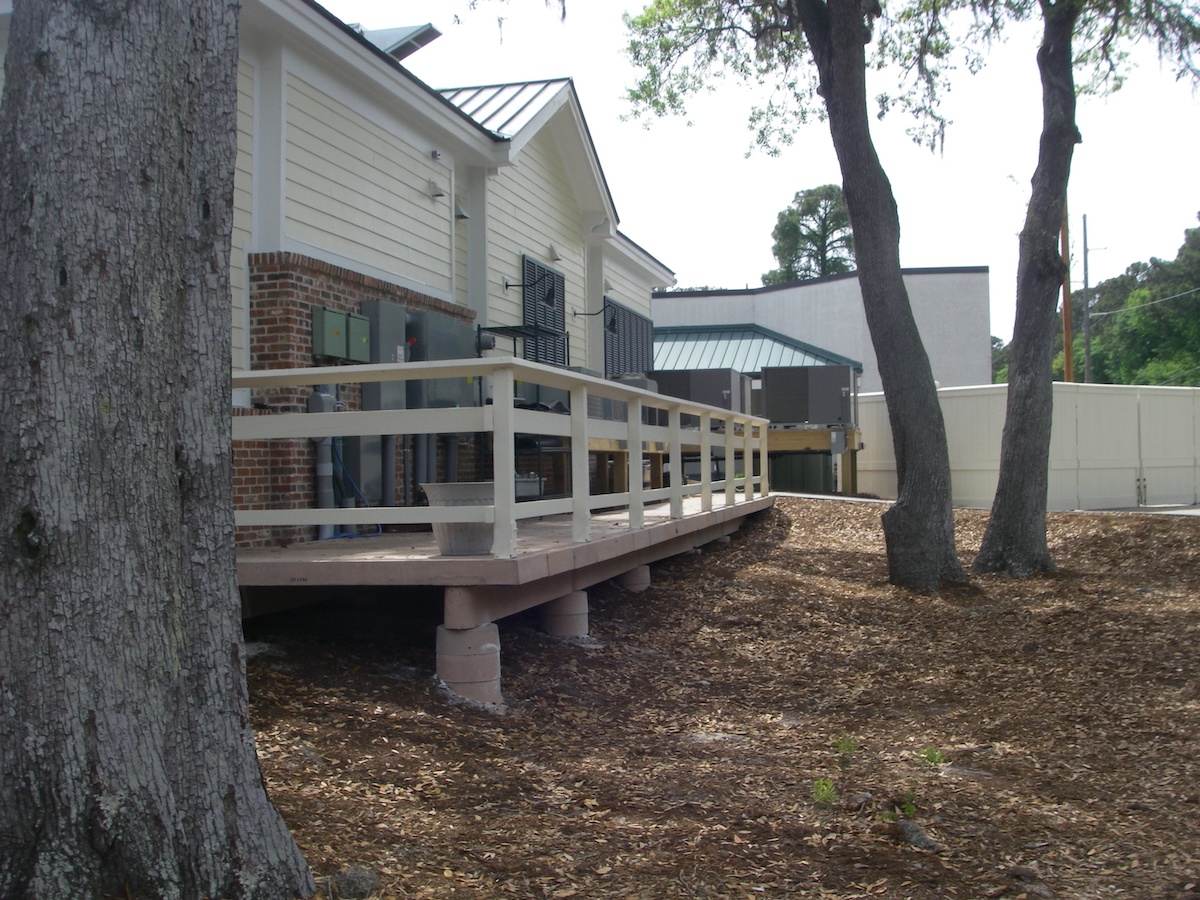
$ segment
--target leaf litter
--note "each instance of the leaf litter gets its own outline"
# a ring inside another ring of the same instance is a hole
[[[728,541],[654,565],[652,586],[638,595],[605,583],[590,590],[590,638],[563,642],[540,633],[532,613],[501,621],[504,714],[457,702],[434,678],[434,635],[441,611],[437,593],[415,590],[357,594],[247,623],[247,639],[270,648],[248,660],[252,712],[265,783],[329,898],[338,895],[338,873],[362,869],[378,877],[370,897],[597,897],[696,898],[786,896],[853,898],[1103,897],[1200,898],[1200,519],[1132,514],[1051,514],[1048,533],[1060,572],[1028,581],[988,575],[933,595],[889,586],[878,505],[783,497]],[[960,555],[967,566],[983,532],[986,512],[956,512]]]

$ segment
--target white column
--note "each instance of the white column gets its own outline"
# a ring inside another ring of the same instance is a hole
[[[493,555],[497,558],[505,559],[514,557],[516,548],[514,412],[513,404],[514,388],[513,370],[507,366],[497,370],[493,376],[493,404],[491,408],[493,420],[493,458],[495,511]]]

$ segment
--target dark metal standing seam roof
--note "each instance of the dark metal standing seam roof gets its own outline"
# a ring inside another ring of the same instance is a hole
[[[731,325],[727,326],[677,326],[656,328],[654,334],[654,369],[662,371],[705,369],[733,369],[745,375],[758,375],[764,367],[834,365],[848,365],[861,373],[863,369],[862,363],[804,343],[757,325]]]

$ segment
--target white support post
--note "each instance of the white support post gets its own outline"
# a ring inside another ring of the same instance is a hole
[[[711,413],[706,411],[700,414],[700,446],[701,508],[702,512],[710,512],[712,508],[712,454]]]
[[[743,463],[745,479],[744,484],[744,497],[747,501],[754,498],[754,477],[753,473],[754,463],[753,424],[747,420],[743,426]]]
[[[515,555],[516,545],[515,492],[515,446],[513,397],[515,388],[512,368],[505,367],[497,370],[493,376],[492,389],[494,498],[495,512],[493,554],[495,558],[508,559]]]
[[[591,541],[591,529],[588,417],[588,397],[586,385],[577,384],[572,386],[570,393],[571,419],[571,484],[573,541],[577,543]]]
[[[767,496],[770,492],[769,482],[768,429],[760,423],[757,427],[761,478],[760,485],[760,496]]]
[[[735,421],[731,412],[725,421],[725,503],[727,507],[733,506],[736,501],[736,483],[735,479],[736,463],[736,444]]]
[[[635,397],[627,400],[627,442],[628,448],[627,467],[629,508],[629,526],[631,530],[640,530],[644,524],[643,474],[644,470],[642,440],[642,403],[640,398]]]
[[[680,405],[672,404],[668,409],[669,449],[669,459],[671,478],[669,500],[671,519],[683,519],[683,472],[681,421]]]

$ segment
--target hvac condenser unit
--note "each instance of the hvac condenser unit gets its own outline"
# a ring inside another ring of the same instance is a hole
[[[853,368],[849,366],[810,366],[806,367],[763,367],[761,374],[762,415],[771,420],[772,425],[803,425],[838,428],[855,427],[855,381]]]

